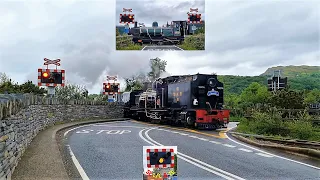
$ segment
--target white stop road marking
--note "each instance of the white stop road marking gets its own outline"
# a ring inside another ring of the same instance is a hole
[[[102,134],[100,133],[111,134],[124,134],[131,133],[131,131],[129,130],[97,130],[96,134]],[[75,132],[78,133],[82,133],[87,134],[94,131],[95,130],[82,130],[80,131]]]

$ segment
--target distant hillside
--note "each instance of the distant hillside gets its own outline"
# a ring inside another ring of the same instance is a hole
[[[278,67],[274,67],[268,68],[262,75],[261,73],[262,77],[264,75],[270,76],[273,75],[274,71],[277,70],[281,70],[281,75],[282,75],[289,78],[292,77],[298,77],[296,76],[307,74],[320,73],[320,66],[276,66]]]
[[[305,90],[320,89],[320,66],[281,66],[277,67],[268,68],[264,73],[259,76],[241,76],[223,75],[219,76],[219,80],[224,83],[224,88],[225,86],[226,93],[232,93],[241,94],[242,90],[249,86],[253,82],[257,82],[267,86],[267,78],[273,75],[273,70],[281,70],[283,76],[288,77],[288,84],[291,89],[298,90]]]

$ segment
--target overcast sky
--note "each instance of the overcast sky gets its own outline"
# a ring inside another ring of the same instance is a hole
[[[318,1],[276,1],[272,0],[268,1],[244,0],[238,1],[222,0],[207,0],[205,4],[206,28],[206,50],[195,52],[144,52],[138,51],[132,52],[115,51],[115,25],[119,22],[116,16],[116,2],[111,0],[82,1],[68,0],[54,0],[50,1],[40,0],[18,1],[0,0],[0,72],[5,72],[13,79],[21,83],[27,80],[37,81],[37,69],[43,67],[43,58],[55,59],[61,57],[61,68],[66,69],[66,77],[69,82],[86,85],[90,93],[99,93],[106,75],[118,75],[124,78],[140,71],[148,71],[148,60],[157,56],[168,61],[167,71],[172,74],[211,73],[239,75],[258,75],[264,72],[268,67],[282,65],[320,65],[320,45],[319,41],[320,27],[320,6]],[[173,7],[185,7],[178,10],[168,10],[163,0],[154,0],[154,3],[131,3],[130,7],[141,20],[147,22],[149,12],[154,12],[153,17],[159,21],[168,18],[184,18],[192,3],[180,3],[176,1],[169,1]],[[205,11],[200,9],[201,3],[197,2],[200,11]]]
[[[202,20],[205,20],[205,1],[203,0],[162,0],[137,0],[139,1],[133,0],[116,0],[116,17],[115,21],[118,22],[117,25],[124,25],[119,23],[120,19],[120,14],[135,14],[135,20],[139,23],[143,23],[147,26],[151,26],[154,21],[158,22],[158,25],[161,26],[172,21],[177,20],[187,20],[188,16],[187,14],[190,10],[190,8],[198,8],[198,13],[201,13]],[[132,12],[123,12],[123,8],[129,9],[132,8]]]

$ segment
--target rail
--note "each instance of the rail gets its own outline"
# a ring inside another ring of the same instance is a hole
[[[284,139],[277,139],[273,136],[269,136],[257,135],[249,134],[234,132],[230,132],[231,134],[240,135],[246,137],[252,137],[259,140],[268,141],[281,144],[288,145],[296,145],[300,147],[309,148],[320,150],[320,142],[316,141],[299,140],[297,139],[288,139],[282,138]]]

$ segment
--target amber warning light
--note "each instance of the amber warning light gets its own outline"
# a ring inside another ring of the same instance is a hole
[[[48,78],[49,76],[50,75],[46,72],[45,72],[41,75],[45,78]]]
[[[172,180],[176,180],[178,179],[177,172],[177,146],[143,146],[143,179],[146,180],[158,179],[165,180],[169,179]]]

